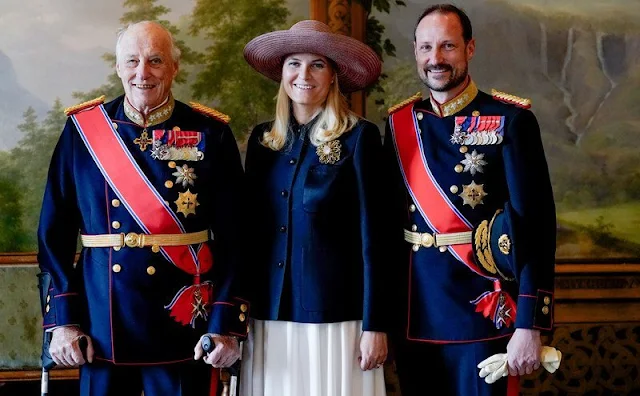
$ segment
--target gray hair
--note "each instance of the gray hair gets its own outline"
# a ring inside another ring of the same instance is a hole
[[[154,21],[142,21],[130,24],[125,27],[118,30],[117,34],[117,38],[115,50],[116,54],[116,61],[118,60],[118,56],[120,47],[120,43],[122,38],[127,31],[131,28],[143,24],[150,24],[154,25],[158,27],[165,32],[169,37],[171,45],[171,54],[173,62],[179,63],[181,55],[181,50],[177,45],[175,40],[171,32],[165,27],[159,23]]]

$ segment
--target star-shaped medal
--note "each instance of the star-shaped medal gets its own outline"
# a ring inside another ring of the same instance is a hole
[[[473,180],[470,185],[463,185],[463,192],[458,195],[463,199],[463,205],[468,205],[474,208],[479,204],[484,204],[483,198],[488,195],[484,190],[484,184],[477,185]]]
[[[207,312],[207,304],[202,302],[202,297],[198,294],[194,295],[194,303],[190,304],[192,305],[192,313],[194,320],[198,318],[199,317],[201,317],[206,320],[208,315]]]
[[[195,215],[196,211],[196,207],[200,205],[197,201],[197,193],[195,194],[191,193],[189,189],[186,192],[180,193],[178,199],[174,201],[177,206],[177,212],[182,214],[186,217],[191,214]]]
[[[454,131],[450,138],[450,142],[453,144],[463,144],[467,135],[467,133],[463,131],[455,130],[457,131]]]
[[[171,174],[176,177],[176,184],[182,184],[183,188],[185,188],[189,185],[194,185],[194,181],[197,177],[195,173],[193,168],[188,167],[186,163],[181,167],[177,167],[175,172]]]
[[[478,172],[483,173],[483,166],[487,165],[487,162],[483,159],[485,154],[480,154],[474,149],[471,154],[467,153],[465,155],[465,159],[460,162],[464,165],[464,172],[469,171],[473,176]]]

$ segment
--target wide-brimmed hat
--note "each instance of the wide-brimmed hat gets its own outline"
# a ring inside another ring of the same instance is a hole
[[[310,53],[322,55],[334,62],[337,67],[337,73],[341,91],[350,92],[363,89],[377,80],[381,72],[381,61],[375,52],[367,45],[351,37],[340,34],[332,33],[328,25],[316,20],[304,20],[294,24],[290,29],[266,33],[251,40],[244,48],[244,57],[251,66],[264,75],[277,82],[281,81],[283,60],[288,55],[296,53]]]

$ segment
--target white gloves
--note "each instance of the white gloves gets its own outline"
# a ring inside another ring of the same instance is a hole
[[[500,378],[508,376],[507,359],[507,354],[505,353],[493,355],[478,364],[478,368],[480,369],[479,376],[484,379],[486,383],[491,384],[495,382]],[[560,364],[562,356],[561,352],[553,347],[543,346],[541,352],[540,363],[548,372],[553,373],[557,370]]]

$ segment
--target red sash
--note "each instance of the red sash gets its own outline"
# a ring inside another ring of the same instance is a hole
[[[102,104],[90,109],[71,115],[73,121],[90,154],[103,175],[124,206],[142,229],[148,234],[180,234],[186,232],[176,216],[170,209],[137,164],[114,128]],[[194,293],[202,297],[203,303],[210,303],[212,292],[211,283],[200,284],[200,275],[210,270],[213,262],[211,253],[207,245],[203,244],[197,253],[190,245],[161,247],[161,252],[166,259],[182,270],[194,276],[194,285],[180,291],[168,307],[178,322],[185,324],[196,320],[182,310],[192,311],[191,300]],[[182,307],[181,299],[189,306]]]
[[[423,153],[421,139],[413,112],[413,106],[406,106],[389,116],[391,130],[397,156],[405,183],[409,193],[412,197],[417,208],[431,229],[437,233],[446,233],[472,231],[472,226],[462,215],[448,198],[436,181],[429,167],[428,162]],[[497,279],[489,276],[475,263],[474,258],[473,245],[469,244],[452,245],[448,247],[449,251],[460,261],[477,274],[491,280]]]
[[[413,110],[413,105],[405,107],[390,115],[389,119],[391,132],[404,181],[408,191],[412,197],[417,209],[431,229],[437,233],[447,233],[467,231],[472,231],[472,225],[462,215],[448,198],[437,182],[431,171],[427,160],[422,150],[421,138]],[[502,292],[499,279],[484,272],[475,262],[473,246],[470,244],[450,245],[448,249],[454,257],[478,275],[494,282],[494,290],[486,292],[469,303],[476,305],[476,311],[493,321],[499,330],[505,324],[508,328],[515,320],[516,309],[515,303],[507,293]],[[500,301],[500,296],[504,297],[504,302]]]

